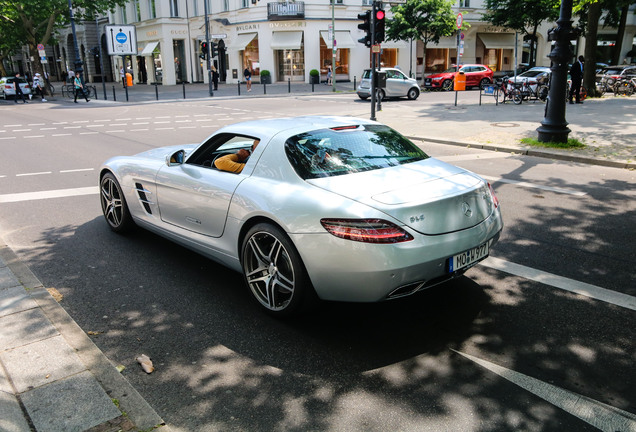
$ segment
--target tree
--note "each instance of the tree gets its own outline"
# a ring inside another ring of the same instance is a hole
[[[46,45],[51,41],[56,29],[70,24],[68,0],[0,0],[0,20],[6,24],[10,23],[17,31],[13,36],[20,39],[13,41],[20,45],[26,44],[29,49],[29,54],[36,60],[34,64],[34,72],[43,72],[42,66],[37,48],[38,44]],[[73,0],[73,16],[79,20],[90,18],[94,19],[99,14],[112,9],[116,6],[125,4],[127,0]],[[3,31],[3,39],[8,37]]]
[[[490,22],[494,25],[505,27],[518,31],[523,35],[529,35],[531,40],[529,66],[536,66],[535,56],[537,40],[537,31],[540,24],[545,21],[556,21],[559,16],[559,12],[560,0],[486,0],[485,6],[488,12],[483,15],[484,20]]]
[[[391,8],[393,15],[391,19],[387,21],[386,38],[394,41],[403,40],[419,40],[423,42],[424,57],[423,61],[424,69],[421,77],[423,83],[426,61],[426,51],[428,43],[439,43],[440,37],[452,35],[456,27],[456,16],[452,10],[453,0],[406,0],[405,4],[398,5]]]

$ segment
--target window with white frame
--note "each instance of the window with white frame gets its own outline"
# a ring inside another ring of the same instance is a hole
[[[155,0],[148,0],[149,18],[152,19],[156,18],[156,11]]]
[[[126,7],[125,5],[120,8],[120,16],[121,22],[122,24],[126,24],[128,23],[127,18],[127,14]]]
[[[223,0],[223,11],[229,11],[229,0]]]
[[[193,6],[192,11],[193,16],[199,16],[199,7],[198,0],[192,0]]]
[[[169,1],[170,7],[170,16],[173,17],[177,17],[179,16],[178,5],[178,0],[171,0]]]

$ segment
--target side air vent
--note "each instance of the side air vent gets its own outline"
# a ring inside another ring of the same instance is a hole
[[[148,199],[148,196],[152,196],[152,192],[151,192],[144,188],[142,184],[140,183],[136,183],[135,185],[140,200],[144,208],[148,214],[153,214],[150,205],[155,203]]]

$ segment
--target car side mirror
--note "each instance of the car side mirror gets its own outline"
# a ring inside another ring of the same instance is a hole
[[[180,150],[170,155],[166,158],[166,163],[168,166],[172,166],[179,165],[183,164],[185,159],[185,150]]]

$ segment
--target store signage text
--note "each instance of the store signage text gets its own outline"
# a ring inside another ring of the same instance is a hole
[[[281,28],[300,27],[306,27],[308,23],[304,22],[286,22],[282,21],[280,22],[273,22],[269,23],[269,27],[272,28]]]
[[[238,31],[253,30],[257,30],[259,29],[259,25],[257,24],[251,24],[247,25],[240,25],[236,27],[237,32]]]

